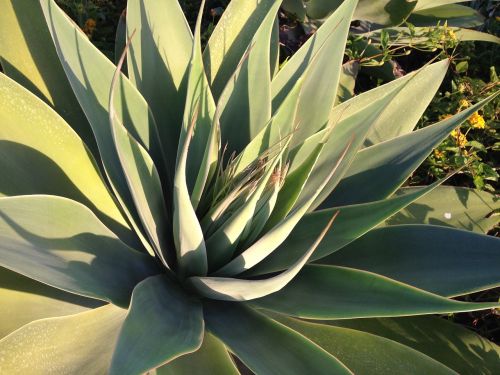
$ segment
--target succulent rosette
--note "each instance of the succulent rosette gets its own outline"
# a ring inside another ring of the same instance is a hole
[[[499,219],[490,213],[500,206],[492,195],[470,189],[442,186],[443,180],[426,187],[402,187],[410,175],[438,144],[494,96],[436,124],[417,131],[412,131],[438,88],[448,68],[448,60],[430,64],[416,72],[345,101],[340,97],[345,43],[357,1],[345,0],[296,54],[280,66],[276,18],[281,0],[232,0],[203,51],[200,40],[201,11],[193,34],[176,0],[129,0],[126,18],[117,31],[117,64],[102,54],[52,0],[30,1],[4,0],[0,17],[0,58],[4,72],[0,80],[0,374],[235,374],[249,370],[257,374],[396,374],[493,373],[498,363],[498,347],[480,336],[434,315],[496,308],[499,304],[462,302],[454,297],[499,286],[499,239],[484,235]]]

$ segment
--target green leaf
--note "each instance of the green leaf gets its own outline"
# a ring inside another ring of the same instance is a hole
[[[39,1],[33,0],[24,1],[8,0],[2,0],[2,11],[0,15],[0,60],[4,73],[32,92],[56,110],[79,135],[97,156],[97,148],[91,128],[75,96],[67,79],[52,42]]]
[[[346,62],[342,65],[342,69],[339,81],[339,85],[337,95],[336,104],[344,102],[350,99],[355,96],[354,90],[357,77],[360,69],[360,65],[358,61],[354,60]]]
[[[342,361],[353,373],[361,375],[411,374],[420,375],[424,373],[435,374],[456,374],[452,370],[435,360],[411,348],[391,340],[368,333],[346,328],[336,327],[330,325],[307,322],[274,314],[271,317],[300,333]]]
[[[387,318],[383,319],[365,319],[330,321],[327,324],[368,332],[395,341],[419,351],[435,359],[461,374],[496,374],[498,369],[498,359],[500,355],[500,348],[495,344],[470,330],[441,318],[431,316],[421,317]]]
[[[299,21],[304,21],[306,14],[306,7],[302,0],[283,0],[282,7],[285,11],[290,13],[296,16]]]
[[[439,62],[427,65],[420,69],[394,81],[362,94],[357,97],[356,105],[363,107],[370,103],[376,98],[385,95],[396,87],[401,86],[402,88],[400,92],[386,108],[376,124],[372,129],[365,142],[365,146],[369,146],[377,144],[405,134],[411,133],[424,113],[440,86],[444,78],[449,66],[449,60],[444,60]],[[401,110],[401,108],[405,108],[404,116]]]
[[[6,76],[0,73],[0,154],[0,167],[3,176],[0,180],[0,196],[39,194],[52,194],[66,197],[80,202],[91,208],[101,220],[126,242],[133,246],[139,245],[136,235],[132,232],[100,173],[96,162],[83,142],[62,118],[48,106],[36,97]]]
[[[174,180],[173,209],[173,234],[179,270],[182,276],[196,274],[203,275],[207,273],[208,264],[205,241],[201,226],[192,203],[189,192],[186,173],[188,154],[197,117],[197,112],[194,112],[186,135],[181,139],[182,143],[179,144],[179,152]]]
[[[319,211],[305,215],[292,232],[285,242],[263,261],[245,274],[254,276],[286,269],[304,254],[305,249],[304,244],[311,243],[314,238],[314,230],[325,226],[335,212],[340,211],[335,224],[318,247],[311,259],[316,260],[326,256],[340,249],[361,236],[395,213],[429,192],[443,182],[439,182],[407,195],[390,199],[363,204],[340,207]]]
[[[300,259],[288,269],[280,274],[266,279],[254,280],[245,280],[233,278],[221,277],[191,277],[188,281],[200,294],[208,298],[229,301],[244,301],[262,297],[280,290],[288,284],[300,271],[309,259],[331,226],[336,215],[334,215],[315,241]]]
[[[291,58],[278,73],[272,83],[273,110],[276,110],[281,104],[298,79],[304,75],[304,80],[299,99],[296,122],[301,124],[294,135],[293,145],[297,144],[320,129],[331,119],[330,113],[336,99],[337,91],[342,69],[343,49],[357,0],[346,0],[328,19],[318,30]],[[308,68],[314,60],[312,68]]]
[[[116,68],[96,47],[92,45],[88,38],[55,3],[54,0],[41,0],[42,8],[58,54],[74,92],[92,127],[104,168],[114,191],[122,207],[135,230],[139,235],[144,246],[148,249],[150,246],[143,233],[138,216],[134,209],[133,202],[114,147],[109,122],[109,95],[111,84]],[[116,94],[115,108],[120,119],[129,132],[148,150],[156,163],[163,163],[163,154],[152,114],[146,102],[132,84],[122,74],[118,83],[119,90]]]
[[[129,37],[136,32],[131,41],[131,46],[128,52],[128,67],[130,80],[138,89],[150,105],[158,125],[158,129],[167,157],[169,170],[173,173],[181,123],[186,94],[187,73],[191,56],[193,41],[192,34],[178,1],[174,0],[133,0],[127,2],[127,33]]]
[[[204,375],[208,374],[227,375],[240,375],[229,353],[223,344],[216,337],[205,331],[202,346],[195,352],[181,357],[161,367],[156,370],[156,375]]]
[[[156,254],[168,269],[167,261],[163,255],[171,245],[170,228],[160,179],[156,166],[146,150],[131,135],[123,125],[116,114],[114,106],[115,85],[122,66],[125,55],[123,55],[115,73],[111,89],[109,104],[109,118],[113,142],[126,180],[139,217]]]
[[[178,166],[185,139],[191,125],[193,125],[191,144],[186,161],[186,176],[188,189],[191,193],[191,200],[195,209],[201,198],[208,176],[208,171],[217,160],[217,155],[207,156],[214,151],[213,144],[218,135],[213,127],[219,126],[214,121],[216,107],[205,72],[201,48],[201,22],[205,2],[203,0],[197,19],[188,76],[187,97],[184,109],[184,113],[180,137],[178,144],[176,166]]]
[[[196,351],[202,344],[204,327],[201,303],[185,294],[181,287],[164,275],[158,275],[149,278],[138,284],[133,293],[130,307],[117,341],[111,364],[110,375],[131,375],[144,373],[168,362],[181,355]]]
[[[127,32],[126,28],[127,18],[127,11],[123,10],[118,21],[117,29],[116,31],[115,38],[114,61],[117,65],[126,47],[127,41]],[[126,68],[127,63],[125,61],[122,70],[127,75]]]
[[[2,302],[0,306],[0,338],[2,338],[19,328],[35,320],[75,314],[100,306],[101,302],[72,294],[50,287],[4,268],[0,268],[0,299]]]
[[[386,198],[396,191],[408,178],[411,174],[442,141],[447,138],[451,131],[464,122],[473,114],[496,97],[500,91],[488,98],[446,120],[438,123],[375,145],[364,149],[358,153],[348,171],[331,196],[323,202],[323,207],[363,203]]]
[[[475,303],[461,302],[445,298],[373,273],[350,268],[324,265],[308,265],[286,287],[275,293],[260,299],[253,300],[247,303],[253,306],[301,318],[318,319],[345,319],[375,317],[390,317],[429,314],[437,314],[481,310],[498,307],[499,303]]]
[[[0,342],[0,373],[5,374],[44,374],[57,373],[99,375],[107,373],[115,342],[121,325],[127,311],[110,304],[90,311],[69,316],[38,320],[28,324],[4,338]]]
[[[245,229],[252,223],[259,201],[263,195],[266,187],[287,148],[289,142],[289,138],[284,144],[278,154],[274,156],[264,170],[263,174],[257,182],[254,190],[246,201],[232,213],[223,223],[207,240],[208,257],[210,270],[216,270],[221,267],[231,259],[235,251],[238,244],[245,233]]]
[[[321,263],[349,267],[373,272],[437,294],[449,297],[471,293],[500,286],[500,276],[498,270],[500,263],[500,239],[466,231],[427,225],[403,225],[385,227],[371,231],[339,251],[319,261]]]
[[[137,283],[147,277],[158,272],[156,266],[151,257],[132,250],[124,244],[97,219],[91,211],[81,204],[61,197],[32,195],[0,198],[0,265],[41,282],[72,293],[112,302],[120,306],[127,306],[132,290]]]
[[[421,11],[419,10],[429,9],[445,5],[460,3],[468,1],[466,0],[418,0],[418,3],[415,8],[415,11]]]
[[[368,21],[380,25],[396,25],[401,23],[405,20],[415,7],[418,1],[398,0],[360,0],[357,7],[354,15],[354,19]],[[332,0],[328,1],[322,0],[311,0],[307,2],[307,15],[313,19],[319,19],[324,18],[341,4],[343,0]]]
[[[269,229],[264,235],[240,254],[215,273],[217,275],[235,275],[251,268],[259,263],[275,250],[286,240],[297,224],[304,216],[311,205],[334,174],[348,152],[349,146],[348,145],[321,185],[317,187],[315,191],[302,202],[287,216],[283,215],[278,217],[277,223],[274,223],[271,216]],[[325,143],[322,141],[309,160],[305,162],[306,174],[309,175],[311,170],[314,166]],[[302,258],[306,262],[312,254],[312,250],[308,250]],[[289,270],[289,271],[302,262],[298,260]],[[285,194],[291,192],[286,190],[286,181],[283,190]],[[331,221],[325,226],[329,228],[331,225]],[[320,237],[323,238],[326,234],[326,230]],[[331,215],[335,218],[338,212]],[[281,207],[286,205],[281,201]],[[315,249],[319,243],[315,243],[314,248]],[[302,172],[299,168],[295,171]],[[292,184],[297,183],[293,179]],[[278,214],[282,213],[278,209]]]
[[[291,375],[316,374],[352,374],[340,361],[300,334],[254,311],[239,304],[215,302],[205,302],[204,307],[204,315],[207,329],[220,339],[252,372],[259,374],[287,374]]]
[[[428,224],[459,228],[480,233],[486,233],[494,227],[500,220],[500,215],[491,213],[500,209],[500,199],[494,195],[486,192],[468,188],[448,186],[440,186],[428,194],[420,198],[387,220],[384,225],[419,224]],[[401,196],[415,191],[419,188],[403,188],[397,191],[395,196]]]
[[[218,99],[226,85],[235,71],[241,59],[254,36],[273,6],[281,1],[275,0],[264,0],[259,2],[244,0],[234,0],[229,3],[226,9],[211,35],[203,56],[207,74],[212,90],[214,97]]]
[[[421,9],[412,13],[408,20],[412,24],[416,26],[435,26],[440,20],[441,23],[446,22],[448,26],[470,28],[482,25],[484,22],[484,17],[476,10],[468,6],[453,4],[447,4],[425,9]]]
[[[235,151],[239,153],[262,129],[271,117],[271,69],[270,64],[263,63],[263,61],[270,61],[270,41],[280,1],[274,1],[273,5],[257,30],[236,69],[222,92],[218,102],[218,110],[220,111],[221,135],[222,144],[227,144],[229,153]]]

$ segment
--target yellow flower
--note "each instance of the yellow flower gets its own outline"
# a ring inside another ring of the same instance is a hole
[[[83,30],[89,37],[92,35],[96,28],[96,22],[94,19],[90,18],[88,19],[87,19],[84,25]]]
[[[467,142],[468,142],[465,135],[460,132],[460,130],[456,129],[452,131],[450,135],[456,140],[458,145],[460,148],[464,148]]]
[[[470,124],[473,128],[479,129],[483,129],[487,126],[486,125],[484,118],[477,112],[475,112],[468,120]]]
[[[450,114],[444,114],[446,115],[441,115],[439,116],[439,120],[442,121],[450,118],[454,116]]]
[[[461,108],[467,108],[471,105],[470,104],[466,99],[461,99],[459,102],[460,109]]]
[[[434,155],[437,159],[441,159],[444,158],[445,155],[444,152],[441,151],[437,149],[434,150]]]

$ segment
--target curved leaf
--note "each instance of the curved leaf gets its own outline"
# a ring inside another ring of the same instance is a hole
[[[0,305],[0,338],[4,337],[15,330],[35,320],[75,314],[100,306],[102,303],[98,301],[89,299],[59,290],[33,280],[4,268],[0,268],[0,299],[2,302]]]
[[[138,240],[121,213],[99,170],[96,162],[85,145],[74,131],[56,113],[40,100],[0,72],[0,155],[0,167],[3,176],[0,180],[0,196],[38,194],[53,194],[76,200],[92,209],[100,219],[129,244],[138,246]]]
[[[353,373],[361,375],[411,374],[420,375],[424,373],[435,374],[457,374],[434,359],[411,348],[391,340],[368,333],[346,328],[336,327],[330,325],[307,322],[301,320],[279,316],[273,313],[272,317],[287,326],[302,334],[342,361]]]
[[[229,353],[223,344],[216,337],[209,333],[205,332],[202,346],[195,352],[181,357],[155,370],[157,375],[204,375],[208,374],[227,375],[240,375]]]
[[[111,364],[110,375],[132,375],[144,373],[165,363],[181,355],[195,351],[202,345],[204,327],[201,303],[190,297],[174,282],[165,275],[158,275],[149,278],[138,284],[133,293],[129,311],[119,334]]]
[[[54,373],[100,375],[107,373],[116,338],[125,315],[126,311],[112,305],[107,305],[90,311],[64,317],[38,320],[27,325],[0,340],[0,374],[45,374]]]
[[[433,358],[461,374],[486,374],[493,375],[498,372],[498,361],[500,357],[500,347],[470,330],[441,318],[430,316],[424,317],[415,317],[371,319],[342,320],[325,322],[326,324],[349,328],[371,333],[401,343]]]
[[[314,238],[316,228],[325,226],[335,212],[339,211],[339,215],[333,227],[319,245],[311,259],[316,260],[335,252],[361,236],[395,213],[405,207],[412,202],[428,193],[442,182],[438,182],[434,184],[407,195],[379,201],[356,205],[340,207],[318,211],[305,215],[282,245],[260,263],[244,274],[254,276],[286,269],[304,254],[305,250],[304,244],[311,243]]]
[[[322,203],[324,207],[363,203],[383,199],[389,196],[409,178],[411,174],[425,159],[449,134],[455,128],[467,120],[470,116],[492,100],[500,93],[499,91],[488,98],[446,120],[438,123],[366,148],[359,152],[341,181],[329,198]]]
[[[206,302],[204,306],[204,315],[207,329],[220,339],[249,369],[258,374],[278,374],[301,375],[309,373],[316,374],[352,374],[340,361],[298,333],[254,311],[239,304],[215,302]]]
[[[286,287],[275,293],[260,299],[253,300],[247,303],[253,306],[302,318],[317,319],[345,319],[375,317],[388,317],[472,311],[499,307],[499,303],[473,303],[461,302],[445,298],[413,287],[373,273],[349,268],[323,265],[308,265]]]
[[[137,283],[158,271],[151,257],[133,250],[126,246],[95,217],[89,209],[78,203],[64,198],[52,196],[20,196],[0,198],[0,265],[46,284],[80,295],[112,302],[120,306],[127,306],[132,290]]]
[[[288,284],[300,271],[309,259],[331,226],[336,215],[334,216],[323,230],[315,241],[300,259],[288,269],[280,274],[266,279],[256,280],[245,280],[232,278],[218,277],[192,277],[187,281],[203,296],[214,299],[230,301],[244,301],[262,297],[280,290]]]
[[[339,251],[319,261],[321,263],[355,268],[376,273],[434,293],[449,297],[471,293],[500,286],[500,239],[494,237],[448,228],[425,225],[404,225],[380,228],[369,232],[364,236]]]
[[[131,46],[128,52],[128,67],[130,80],[138,89],[150,105],[158,125],[158,130],[169,162],[169,168],[173,172],[186,93],[187,74],[193,41],[192,34],[178,1],[174,0],[132,0],[127,2],[127,33],[129,37],[136,32],[131,41]]]
[[[40,0],[41,5],[58,54],[74,92],[92,127],[106,173],[123,209],[140,237],[145,248],[151,248],[143,233],[137,213],[134,209],[133,202],[129,192],[113,142],[109,122],[109,96],[111,85],[116,68],[88,39],[62,10],[55,4],[54,0]],[[116,94],[115,108],[118,116],[127,129],[150,153],[156,163],[163,163],[163,154],[157,134],[156,124],[146,102],[132,84],[122,74],[118,83],[119,90]]]
[[[218,99],[227,83],[235,71],[241,59],[255,34],[272,7],[279,1],[277,0],[263,0],[258,2],[245,0],[233,0],[229,4],[211,35],[203,55],[205,65],[208,78],[215,98]]]
[[[428,194],[418,199],[387,220],[383,225],[420,224],[428,224],[452,227],[473,231],[480,233],[486,233],[493,228],[496,224],[500,222],[500,215],[494,212],[500,210],[500,198],[487,192],[467,188],[450,186],[439,186]],[[402,188],[395,193],[396,196],[401,196],[406,194],[410,194],[419,188]]]
[[[127,130],[123,125],[116,114],[114,106],[115,84],[126,54],[123,55],[116,70],[111,89],[109,104],[109,119],[113,141],[129,190],[135,205],[136,210],[149,239],[155,251],[164,264],[168,268],[167,261],[163,255],[172,244],[165,201],[158,171],[153,161],[148,153]]]
[[[408,20],[410,23],[416,26],[435,26],[440,20],[441,23],[446,22],[449,26],[462,27],[474,27],[482,25],[484,22],[484,17],[479,12],[472,8],[467,6],[455,4],[447,4],[443,5],[419,10],[412,13]]]
[[[0,62],[6,75],[15,80],[47,103],[58,112],[79,135],[96,155],[97,149],[92,130],[75,96],[67,79],[52,42],[39,1],[35,0],[18,1],[14,0],[3,0],[0,16]]]
[[[270,50],[269,46],[272,32],[280,2],[275,0],[273,5],[257,30],[236,69],[222,92],[217,105],[220,112],[221,136],[222,144],[227,144],[229,153],[235,151],[239,153],[262,129],[271,118],[271,69],[270,64],[263,64],[263,61],[270,61]]]

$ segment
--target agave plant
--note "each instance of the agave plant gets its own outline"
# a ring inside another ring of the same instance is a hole
[[[192,33],[176,0],[132,0],[128,3],[126,24],[116,41],[123,54],[116,66],[98,51],[52,0],[28,1],[2,0],[0,54],[4,73],[0,79],[0,374],[232,374],[250,370],[258,374],[352,374],[493,373],[498,365],[498,347],[482,337],[433,315],[496,308],[499,304],[463,302],[452,298],[500,285],[499,240],[483,234],[499,220],[489,213],[500,206],[493,196],[472,190],[441,186],[443,180],[426,187],[401,188],[407,178],[439,142],[493,96],[448,119],[419,131],[412,131],[446,73],[448,61],[438,62],[336,106],[344,44],[357,0],[346,0],[303,47],[280,69],[272,31],[281,0],[232,0],[202,52],[200,40],[201,13]]]

